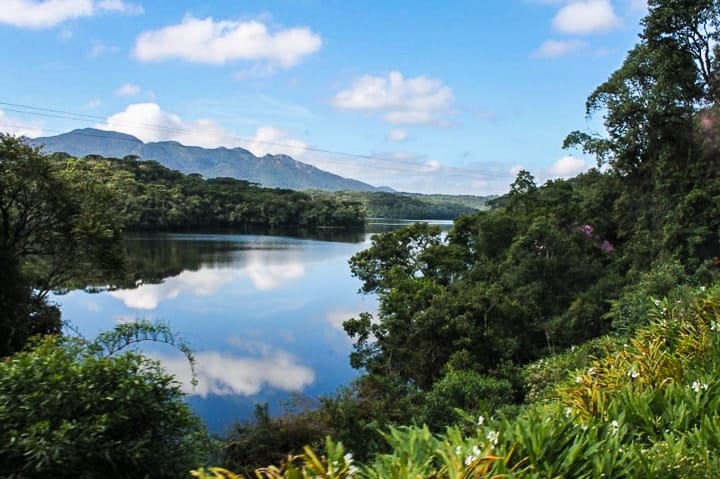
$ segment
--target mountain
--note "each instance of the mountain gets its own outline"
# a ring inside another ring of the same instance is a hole
[[[286,155],[268,155],[257,157],[247,150],[240,148],[229,149],[224,147],[209,149],[192,146],[186,146],[174,141],[168,141],[145,143],[133,136],[117,132],[86,128],[54,136],[31,139],[32,144],[42,146],[45,153],[64,152],[77,157],[95,154],[106,157],[122,158],[129,155],[135,155],[144,160],[153,160],[171,169],[175,169],[187,174],[198,173],[207,178],[218,177],[231,177],[258,183],[263,186],[298,190],[315,189],[330,191],[348,190],[353,191],[379,191],[380,189],[368,184],[336,175],[298,161]]]

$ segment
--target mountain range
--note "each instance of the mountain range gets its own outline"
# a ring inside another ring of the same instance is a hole
[[[259,158],[244,148],[228,148],[222,147],[210,149],[194,146],[186,146],[174,141],[166,141],[145,143],[132,135],[112,131],[84,128],[54,136],[36,138],[31,140],[32,144],[42,147],[44,153],[64,152],[76,157],[91,155],[120,158],[130,155],[136,156],[143,160],[153,160],[167,167],[187,174],[198,173],[207,178],[220,177],[231,177],[257,183],[265,187],[300,190],[315,189],[330,191],[394,191],[386,187],[376,187],[360,181],[343,177],[298,161],[286,155],[266,155]]]

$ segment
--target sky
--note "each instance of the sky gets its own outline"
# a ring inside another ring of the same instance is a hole
[[[585,118],[585,98],[617,68],[638,39],[640,20],[648,8],[643,0],[258,0],[0,0],[0,62],[0,131],[33,137],[54,135],[78,128],[92,127],[125,132],[147,141],[175,140],[187,145],[247,148],[256,155],[285,154],[325,170],[373,184],[411,192],[486,195],[506,192],[520,168],[529,170],[540,184],[549,179],[571,177],[595,165],[594,159],[561,147],[564,137],[573,130],[602,132],[602,117]]]

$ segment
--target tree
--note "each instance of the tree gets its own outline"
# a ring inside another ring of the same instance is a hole
[[[120,250],[120,225],[114,215],[115,209],[114,196],[105,188],[77,170],[62,170],[36,148],[29,146],[17,137],[0,134],[0,279],[0,357],[18,351],[31,335],[57,332],[60,327],[60,311],[46,301],[48,293],[74,279],[82,278],[86,285],[94,279],[120,269],[122,265]]]
[[[565,147],[580,146],[586,152],[596,155],[599,163],[608,163],[619,180],[620,195],[615,204],[619,239],[630,239],[627,260],[637,270],[648,269],[653,261],[664,261],[677,256],[691,271],[720,252],[718,232],[720,225],[717,215],[701,213],[702,208],[713,208],[720,197],[720,181],[716,172],[720,169],[720,146],[717,141],[718,110],[717,101],[720,96],[718,49],[720,38],[720,3],[716,0],[651,0],[638,45],[630,51],[622,66],[591,94],[587,102],[587,115],[602,113],[608,137],[593,136],[582,132],[572,132],[565,141]]]

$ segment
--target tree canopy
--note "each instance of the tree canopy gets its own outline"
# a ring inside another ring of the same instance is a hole
[[[35,148],[14,137],[0,134],[0,356],[9,354],[21,348],[30,336],[35,334],[57,332],[60,327],[59,309],[47,302],[48,293],[71,279],[81,277],[88,283],[99,277],[108,278],[123,267],[120,251],[120,225],[116,213],[118,207],[115,196],[104,185],[74,171],[61,169]]]

